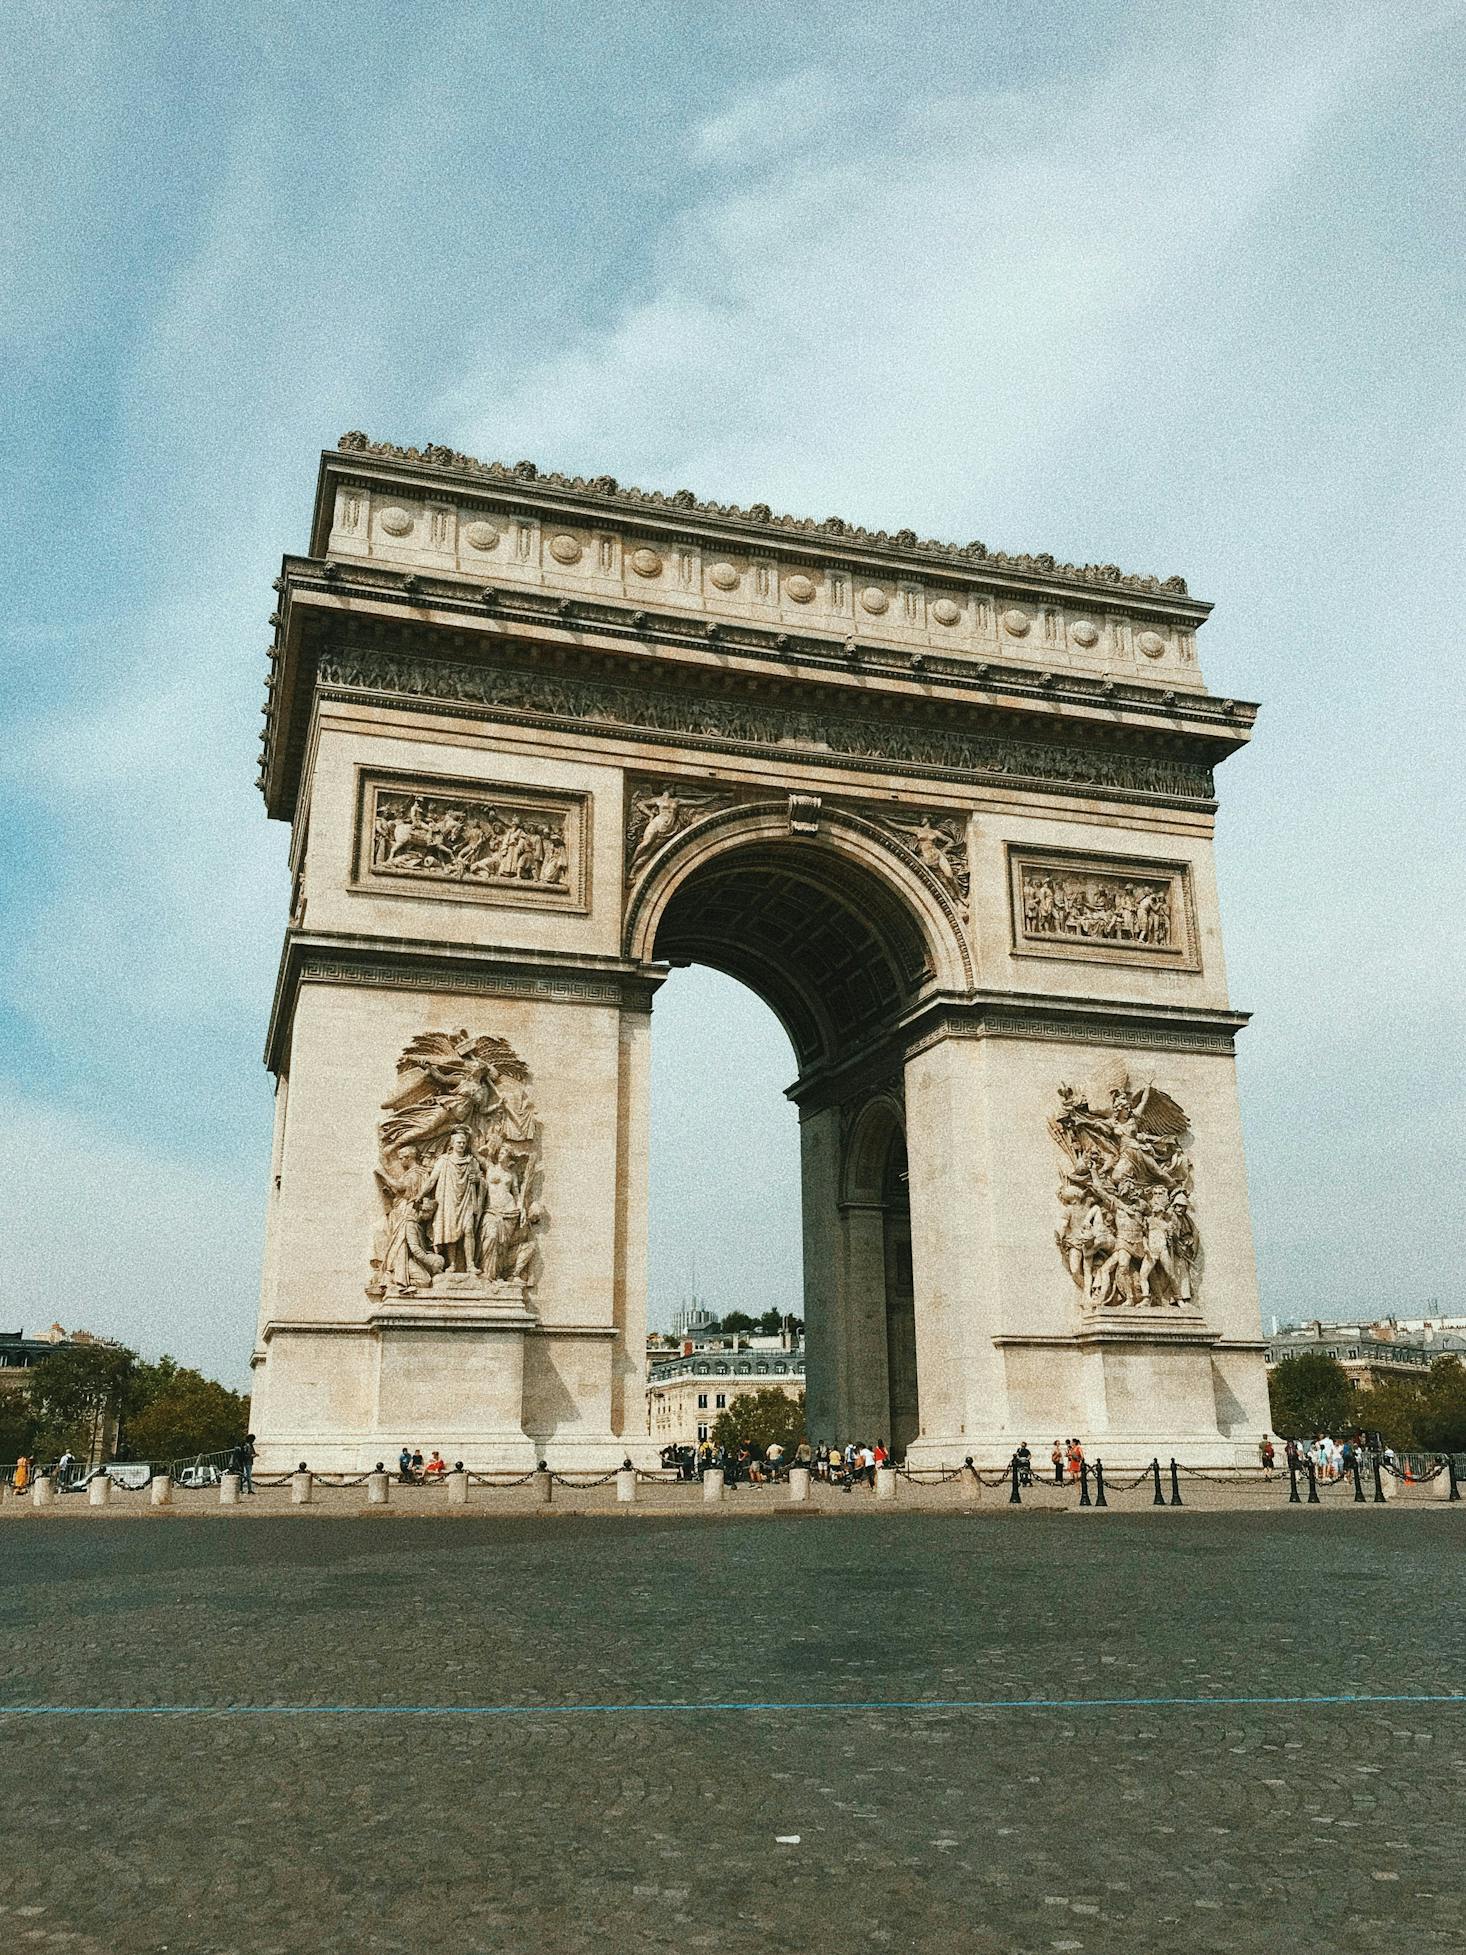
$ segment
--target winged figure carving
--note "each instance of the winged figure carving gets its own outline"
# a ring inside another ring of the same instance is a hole
[[[1087,1308],[1192,1307],[1201,1267],[1201,1243],[1192,1209],[1193,1167],[1187,1145],[1191,1138],[1188,1119],[1177,1101],[1152,1082],[1136,1087],[1123,1069],[1113,1068],[1086,1089],[1059,1086],[1060,1112],[1047,1123],[1066,1160],[1058,1194],[1064,1218],[1055,1241]]]
[[[529,1097],[529,1070],[503,1038],[459,1031],[422,1033],[407,1044],[397,1064],[398,1084],[383,1106],[376,1177],[386,1216],[376,1244],[369,1295],[414,1294],[446,1275],[499,1283],[528,1281],[536,1256],[535,1230],[546,1220],[539,1199],[540,1126]]]

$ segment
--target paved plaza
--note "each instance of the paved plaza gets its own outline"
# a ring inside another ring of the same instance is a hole
[[[177,1707],[168,1715],[4,1715],[6,1849],[0,1867],[0,1948],[92,1955],[357,1955],[357,1951],[879,1951],[1247,1951],[1294,1945],[1460,1949],[1466,1705],[1424,1700],[1465,1693],[1461,1508],[1426,1501],[1254,1511],[881,1510],[855,1496],[809,1513],[464,1514],[451,1522],[406,1511],[351,1522],[330,1512],[147,1515],[146,1509],[9,1518],[0,1529],[8,1706]]]

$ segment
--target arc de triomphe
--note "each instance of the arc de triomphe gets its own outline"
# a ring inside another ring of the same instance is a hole
[[[773,1006],[797,1053],[811,1437],[893,1439],[917,1463],[1005,1461],[1017,1443],[1076,1433],[1116,1466],[1170,1452],[1191,1463],[1249,1461],[1268,1415],[1233,1052],[1212,860],[1214,766],[1248,739],[1255,709],[1206,692],[1194,643],[1208,610],[1182,583],[744,510],[350,436],[322,457],[309,554],[283,561],[260,772],[269,814],[292,825],[293,896],[266,1056],[279,1082],[253,1411],[263,1465],[361,1469],[411,1439],[479,1467],[604,1466],[649,1455],[644,1409],[649,1043],[654,995],[668,966],[699,960],[743,980]]]

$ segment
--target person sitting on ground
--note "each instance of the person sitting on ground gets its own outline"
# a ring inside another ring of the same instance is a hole
[[[404,1444],[399,1454],[399,1481],[405,1484],[411,1482],[413,1476],[412,1469],[413,1456],[408,1446]]]
[[[434,1476],[445,1474],[447,1470],[446,1463],[437,1448],[434,1448],[425,1469],[427,1475]]]
[[[410,1471],[413,1481],[422,1481],[424,1477],[424,1460],[420,1449],[414,1448],[410,1461]]]

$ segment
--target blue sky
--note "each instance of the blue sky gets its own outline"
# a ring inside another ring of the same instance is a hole
[[[1282,1315],[1465,1306],[1459,1163],[1463,1153],[1460,624],[1466,16],[1461,5],[769,5],[16,5],[0,80],[0,425],[7,549],[0,962],[0,1112],[12,1144],[12,1253],[0,1278],[0,1324],[88,1323],[238,1377],[252,1336],[269,1115],[259,1048],[285,909],[284,831],[266,823],[252,784],[272,575],[305,537],[316,452],[348,427],[656,486],[1171,573],[1218,605],[1200,646],[1211,685],[1264,703],[1255,747],[1223,768],[1220,861],[1234,1001],[1257,1014],[1242,1046],[1244,1113],[1266,1311]],[[788,1048],[771,1016],[721,980],[686,972],[657,1012],[654,1307],[665,1312],[696,1268],[711,1301],[797,1301],[797,1194]]]

